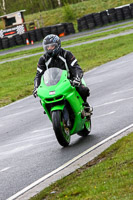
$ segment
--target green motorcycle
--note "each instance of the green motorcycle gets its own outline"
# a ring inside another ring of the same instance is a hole
[[[87,116],[84,107],[84,102],[83,100],[77,91],[71,80],[68,78],[68,74],[67,70],[62,70],[58,68],[50,68],[45,71],[45,72],[41,79],[41,82],[39,88],[38,86],[37,94],[41,100],[41,103],[45,111],[49,118],[52,122],[54,131],[57,139],[60,145],[64,147],[68,146],[70,142],[70,136],[76,133],[79,135],[83,137],[87,136],[90,133],[91,129],[91,115]],[[83,79],[82,78],[82,82],[85,86],[85,83]]]

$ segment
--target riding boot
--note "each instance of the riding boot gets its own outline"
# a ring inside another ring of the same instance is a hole
[[[93,111],[93,106],[92,108],[88,102],[84,102],[83,104],[84,108],[85,111],[88,116],[91,116]]]

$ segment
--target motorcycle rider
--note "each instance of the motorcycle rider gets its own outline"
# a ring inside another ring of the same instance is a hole
[[[36,99],[37,93],[37,89],[39,86],[41,81],[41,77],[46,69],[53,67],[57,67],[63,70],[65,70],[64,69],[68,71],[69,77],[73,82],[74,85],[77,86],[76,88],[79,93],[83,99],[86,112],[91,112],[91,110],[90,106],[87,102],[87,98],[90,94],[90,91],[88,87],[84,86],[81,82],[81,80],[83,76],[83,72],[77,61],[77,60],[73,54],[69,51],[65,50],[62,48],[61,47],[61,42],[60,38],[57,35],[51,34],[45,37],[43,41],[43,47],[45,52],[44,55],[41,56],[38,62],[37,68],[37,72],[34,81],[34,87],[33,94]]]

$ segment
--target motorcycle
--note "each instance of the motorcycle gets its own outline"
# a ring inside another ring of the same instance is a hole
[[[84,137],[88,135],[91,131],[91,115],[88,116],[86,113],[83,100],[77,91],[72,81],[68,78],[68,74],[67,70],[62,70],[58,68],[50,68],[45,71],[45,72],[41,79],[41,81],[40,85],[37,90],[37,95],[41,100],[41,105],[43,106],[44,110],[44,111],[48,116],[53,125],[53,127],[57,140],[61,146],[65,147],[69,145],[71,136],[76,133],[81,136]],[[82,77],[82,83],[85,85],[84,79]]]

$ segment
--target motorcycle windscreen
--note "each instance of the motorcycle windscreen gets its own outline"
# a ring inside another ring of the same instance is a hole
[[[50,68],[46,70],[43,76],[44,76],[44,81],[45,85],[50,86],[55,85],[59,82],[63,71],[61,69],[57,68]]]

